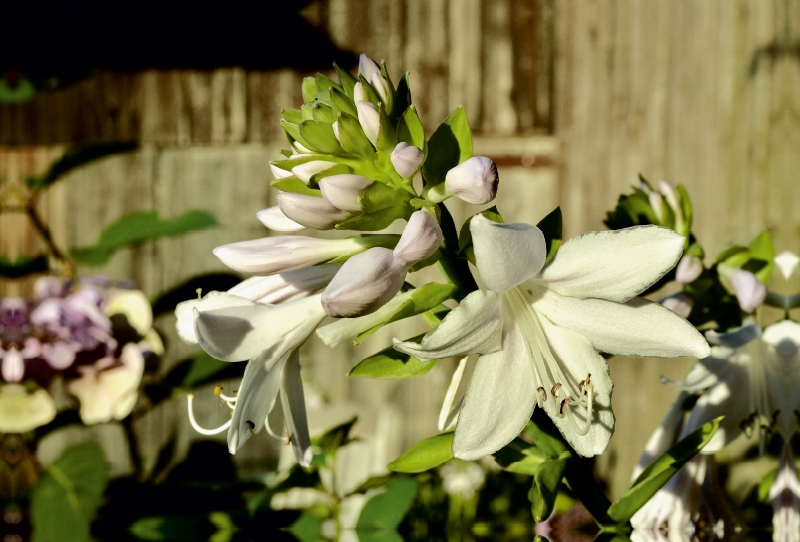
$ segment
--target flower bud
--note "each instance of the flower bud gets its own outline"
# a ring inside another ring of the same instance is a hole
[[[649,192],[648,195],[650,205],[654,213],[659,224],[663,224],[665,220],[664,200],[661,194],[657,192]]]
[[[4,381],[8,383],[16,383],[22,381],[24,376],[25,368],[23,356],[16,348],[12,347],[3,355],[2,364],[0,371]]]
[[[357,109],[358,119],[365,134],[374,147],[377,143],[380,131],[380,115],[377,107],[373,104],[367,101],[357,101]]]
[[[352,215],[335,207],[323,198],[309,195],[286,192],[281,192],[276,198],[281,211],[291,220],[306,227],[321,230],[333,229],[338,223],[348,219]]]
[[[332,129],[334,133],[334,135],[338,142],[341,144],[341,137],[339,127],[338,120],[332,123]]]
[[[659,301],[661,305],[671,310],[683,318],[688,318],[691,312],[693,305],[693,301],[683,293],[677,293],[677,294],[667,297]]]
[[[417,211],[412,214],[404,231],[393,252],[400,264],[408,267],[431,256],[440,246],[442,239],[442,231],[435,217],[424,211]]]
[[[675,275],[675,280],[680,284],[688,284],[694,281],[700,276],[703,270],[703,265],[701,260],[694,256],[688,255],[684,255],[678,264]]]
[[[659,181],[658,186],[659,191],[664,197],[676,215],[680,214],[682,217],[682,209],[680,204],[679,195],[673,185],[667,181],[663,179]]]
[[[276,180],[278,180],[289,177],[293,176],[293,171],[287,171],[276,166],[271,162],[269,164],[271,172]]]
[[[408,178],[415,174],[417,170],[420,166],[424,158],[424,154],[422,150],[415,146],[409,145],[404,142],[399,142],[391,154],[390,158],[393,165],[398,174],[403,178]]]
[[[311,177],[316,174],[336,166],[339,164],[333,162],[318,160],[313,160],[299,165],[292,168],[292,174],[306,184],[310,181]]]
[[[365,92],[364,94],[363,85],[360,81],[355,83],[353,91],[353,100],[357,105],[361,101],[366,101]]]
[[[304,230],[305,226],[301,225],[290,219],[281,211],[277,205],[258,212],[256,215],[259,221],[266,227],[273,231],[286,232],[292,232]]]
[[[776,256],[774,259],[775,264],[778,268],[785,280],[789,280],[798,264],[800,261],[800,257],[791,251],[785,250]]]
[[[364,77],[368,81],[372,81],[373,76],[381,77],[381,69],[377,62],[376,62],[365,54],[362,53],[359,58],[358,70],[358,74]]]
[[[362,191],[373,183],[372,180],[362,176],[350,174],[340,174],[326,177],[319,181],[319,185],[324,198],[335,207],[344,211],[357,212],[362,211],[359,201],[359,197]]]
[[[469,203],[476,204],[483,204],[491,202],[495,198],[499,179],[496,164],[487,157],[477,156],[469,159],[448,171],[445,178],[444,187],[438,185],[429,191],[429,197],[436,202],[442,201],[448,197],[455,196]]]
[[[374,312],[395,296],[403,284],[407,270],[395,257],[392,251],[386,248],[376,247],[348,259],[324,291],[321,300],[322,305],[328,315],[336,318],[361,316]]]
[[[739,269],[732,274],[731,283],[742,310],[747,313],[752,313],[763,303],[767,292],[766,285],[760,281],[753,273]]]

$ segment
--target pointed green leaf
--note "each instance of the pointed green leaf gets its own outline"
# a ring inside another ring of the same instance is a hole
[[[471,157],[473,152],[471,133],[466,115],[463,107],[459,107],[440,125],[432,136],[428,144],[425,163],[423,167],[423,174],[428,186],[433,186],[444,182],[446,174],[449,170]]]
[[[568,458],[547,460],[541,463],[536,467],[532,486],[529,495],[534,521],[538,523],[544,521],[549,517],[553,510],[561,481],[567,465]]]
[[[371,143],[365,134],[358,120],[349,114],[344,112],[339,114],[338,123],[341,145],[346,152],[367,157],[371,157],[375,154],[375,150]]]
[[[409,72],[405,72],[400,79],[397,86],[396,93],[395,111],[400,112],[405,111],[412,103],[409,79]]]
[[[562,214],[559,206],[557,208],[542,219],[536,226],[543,232],[546,243],[546,248],[547,252],[546,263],[552,259],[563,241],[562,228]]]
[[[625,523],[684,465],[703,449],[711,439],[718,429],[721,421],[725,417],[720,417],[705,424],[681,440],[654,460],[629,486],[624,495],[610,506],[607,513],[611,518],[619,523]]]
[[[417,483],[407,478],[398,478],[387,484],[385,491],[374,496],[367,501],[359,516],[356,527],[359,536],[363,541],[362,532],[369,533],[377,531],[393,531],[398,526],[409,510],[417,493]]]
[[[321,103],[317,103],[313,106],[312,111],[314,120],[326,123],[331,124],[337,120],[337,117],[332,107],[328,105]]]
[[[333,89],[340,89],[342,88],[331,79],[327,76],[321,73],[316,73],[316,88],[319,93]]]
[[[301,122],[307,120],[313,120],[313,110],[312,106],[307,104],[303,104],[300,108],[301,114]],[[301,123],[298,123],[298,127],[299,125]]]
[[[282,117],[286,122],[294,124],[299,124],[303,119],[301,111],[296,109],[282,109]]]
[[[397,459],[388,465],[388,469],[395,472],[412,473],[419,473],[433,468],[453,459],[452,445],[454,437],[454,432],[446,432],[424,439],[413,446],[409,449]]]
[[[68,149],[55,161],[51,163],[45,172],[37,176],[28,178],[27,185],[32,191],[38,191],[47,188],[69,172],[79,167],[99,159],[113,155],[132,151],[137,148],[137,142],[109,141],[74,145]]]
[[[424,362],[402,352],[396,351],[392,345],[377,353],[364,359],[351,369],[347,376],[354,377],[365,377],[381,379],[402,379],[421,375],[430,371],[436,364],[436,360]],[[414,342],[420,342],[424,333],[407,340]]]
[[[357,81],[356,77],[352,75],[348,72],[339,66],[334,62],[334,68],[338,74],[341,86],[344,91],[348,97],[352,99],[353,95],[353,90],[355,85]]]
[[[404,112],[398,124],[397,135],[398,140],[417,147],[425,152],[427,144],[425,136],[424,127],[414,106],[410,106]]]
[[[322,197],[321,190],[310,188],[306,183],[295,177],[288,177],[271,182],[271,186],[282,191],[308,195],[319,197]]]
[[[311,77],[304,77],[302,84],[302,92],[303,98],[305,103],[308,104],[312,103],[316,97],[317,93],[317,87],[315,78]]]
[[[357,119],[357,109],[353,102],[354,101],[343,92],[336,89],[331,90],[331,100],[333,109],[337,116],[340,113],[347,113]]]
[[[390,154],[395,148],[398,143],[396,129],[392,123],[387,113],[385,106],[381,105],[379,108],[380,121],[379,128],[379,132],[377,144],[377,149]]]
[[[757,236],[749,246],[749,255],[753,258],[765,261],[766,265],[756,273],[757,278],[763,283],[768,284],[770,280],[774,266],[774,261],[775,253],[773,244],[769,232],[766,230]]]
[[[314,148],[324,153],[334,154],[341,153],[342,149],[335,135],[331,124],[312,120],[307,120],[299,123],[299,132],[305,141],[314,146]]]

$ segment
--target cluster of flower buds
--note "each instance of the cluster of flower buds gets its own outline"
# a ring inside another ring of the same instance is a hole
[[[3,382],[0,397],[0,431],[8,432],[28,430],[48,422],[55,414],[55,405],[46,390],[57,375],[64,379],[67,391],[79,400],[81,417],[84,423],[91,424],[124,418],[132,411],[137,398],[137,388],[142,376],[146,356],[162,354],[163,347],[159,338],[152,328],[152,314],[148,299],[138,290],[114,288],[106,281],[100,279],[86,280],[79,284],[52,277],[42,277],[34,284],[35,298],[7,297],[0,300],[0,373]],[[16,416],[12,422],[2,413],[16,410],[32,412],[29,418]],[[38,389],[35,393],[24,392],[23,382]],[[22,407],[28,401],[35,401],[38,407]]]

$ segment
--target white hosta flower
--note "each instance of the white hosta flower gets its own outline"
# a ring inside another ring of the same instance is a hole
[[[343,211],[356,212],[362,211],[359,201],[359,197],[362,191],[373,183],[372,180],[362,176],[350,174],[340,174],[326,177],[320,180],[319,185],[323,196],[331,205]]]
[[[703,270],[703,265],[701,260],[694,256],[685,255],[681,259],[676,268],[675,279],[679,284],[689,284],[698,278],[701,274]]]
[[[789,280],[800,261],[800,257],[793,252],[786,250],[775,256],[774,261],[784,279]]]
[[[424,158],[424,154],[422,150],[417,147],[403,142],[399,142],[391,154],[390,159],[394,168],[399,175],[404,178],[409,178],[414,175],[421,165]]]
[[[290,219],[281,211],[280,207],[276,205],[258,212],[256,216],[263,225],[273,231],[286,232],[294,232],[306,229],[304,226]]]
[[[22,353],[12,346],[10,349],[3,354],[0,368],[0,372],[4,381],[8,383],[17,383],[22,381],[25,371],[25,365]]]
[[[382,76],[380,66],[365,54],[361,54],[359,59],[358,74],[364,77],[364,79],[370,83],[384,104],[387,104],[390,91],[388,83]]]
[[[338,257],[354,255],[388,240],[385,236],[358,237],[332,240],[298,236],[277,236],[228,244],[215,248],[213,252],[225,265],[236,271],[253,274],[269,275],[297,270],[322,263]]]
[[[478,214],[470,222],[477,267],[487,288],[469,294],[421,343],[397,342],[395,348],[423,360],[476,353],[480,355],[466,393],[456,429],[453,450],[456,457],[471,460],[496,452],[520,433],[536,406],[543,407],[575,450],[586,457],[603,452],[612,433],[614,420],[610,402],[612,384],[606,363],[597,351],[623,355],[705,357],[710,350],[704,339],[688,322],[656,303],[635,297],[671,269],[680,257],[684,239],[672,231],[651,225],[610,232],[592,232],[566,241],[550,264],[543,268],[546,255],[545,239],[538,228],[523,224],[497,224]]]
[[[394,250],[376,247],[348,259],[324,291],[321,302],[325,310],[330,316],[351,318],[366,315],[378,309],[395,296],[402,286],[410,266],[431,256],[442,243],[442,231],[435,217],[423,211],[413,213],[397,245]]]
[[[469,203],[476,204],[485,204],[490,202],[495,198],[499,181],[496,164],[488,157],[478,156],[469,159],[448,171],[444,182],[432,188],[429,192],[429,198],[433,201],[440,202],[452,196],[456,196]]]
[[[39,388],[30,393],[23,385],[17,384],[0,385],[0,433],[23,433],[44,425],[52,421],[56,415],[56,407],[52,398],[46,390]]]
[[[660,300],[659,303],[663,306],[671,310],[683,318],[688,318],[693,307],[693,301],[685,294],[681,292],[678,293]]]
[[[281,192],[276,198],[280,210],[291,220],[306,227],[321,230],[333,229],[337,224],[346,220],[352,216],[349,212],[336,208],[323,197],[287,192]]]
[[[377,144],[380,131],[380,116],[378,108],[370,102],[362,100],[356,103],[358,119],[365,134],[372,144],[377,147]]]
[[[790,446],[788,442],[784,444],[777,475],[769,491],[769,496],[773,509],[773,542],[792,542],[797,540],[800,532],[800,483],[798,479],[796,463]]]
[[[338,165],[337,163],[328,161],[318,160],[313,160],[296,166],[292,168],[291,173],[300,180],[307,184],[310,180],[312,176],[327,170]]]
[[[766,286],[751,272],[739,269],[734,272],[731,278],[731,284],[741,308],[745,313],[752,313],[765,301],[767,291]]]

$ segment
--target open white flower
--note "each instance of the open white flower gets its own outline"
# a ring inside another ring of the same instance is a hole
[[[653,225],[616,231],[590,233],[568,240],[545,268],[546,244],[540,229],[524,224],[498,224],[478,215],[470,222],[477,268],[487,288],[472,293],[419,343],[397,342],[394,348],[424,360],[481,353],[468,387],[456,430],[453,448],[456,457],[471,460],[496,452],[520,433],[536,406],[543,407],[575,450],[586,457],[603,452],[613,431],[614,420],[610,401],[612,385],[606,362],[597,351],[623,355],[705,357],[710,347],[693,327],[666,307],[635,297],[673,267],[682,253],[683,236]]]

